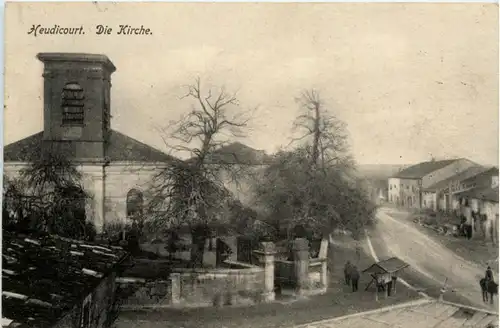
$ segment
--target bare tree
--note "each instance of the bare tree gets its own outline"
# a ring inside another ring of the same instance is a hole
[[[306,146],[310,151],[310,162],[311,166],[319,166],[323,168],[333,165],[336,166],[353,167],[353,161],[349,151],[348,134],[347,125],[339,119],[329,110],[317,91],[313,90],[309,90],[303,92],[296,100],[304,112],[295,119],[293,129],[298,132],[303,134],[291,142],[301,141],[305,141]]]
[[[219,156],[217,151],[228,142],[231,138],[243,136],[243,130],[247,125],[248,119],[244,118],[245,112],[238,109],[239,104],[236,95],[227,93],[223,88],[216,92],[210,89],[204,92],[201,86],[200,79],[196,79],[194,84],[187,86],[187,94],[182,98],[191,99],[194,103],[194,108],[179,120],[168,127],[168,138],[163,139],[168,144],[168,139],[176,140],[178,144],[169,146],[178,151],[188,152],[192,157],[186,161],[176,160],[155,176],[149,197],[146,214],[151,219],[160,227],[166,230],[183,226],[189,227],[192,238],[191,263],[195,266],[201,266],[202,262],[205,242],[214,227],[227,223],[227,203],[231,198],[225,184],[228,173],[230,178],[235,181],[242,172],[238,163]]]
[[[262,207],[267,210],[268,217],[278,230],[286,229],[287,237],[292,238],[297,228],[309,231],[317,236],[326,233],[330,233],[332,229],[341,228],[352,231],[358,239],[365,226],[373,224],[374,208],[364,192],[357,184],[357,180],[351,176],[350,171],[355,166],[349,151],[347,126],[327,109],[318,92],[313,90],[303,92],[297,100],[303,112],[294,121],[293,129],[301,134],[298,138],[293,139],[291,143],[302,143],[292,151],[278,153],[273,163],[267,168],[263,181],[255,185],[255,194]]]

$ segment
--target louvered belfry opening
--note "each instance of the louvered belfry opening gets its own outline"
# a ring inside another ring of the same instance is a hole
[[[74,82],[70,82],[65,85],[62,92],[62,108],[63,112],[62,119],[62,124],[74,126],[75,125],[84,125],[84,109],[85,103],[84,90],[79,84]]]

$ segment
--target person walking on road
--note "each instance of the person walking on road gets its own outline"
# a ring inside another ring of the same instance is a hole
[[[464,227],[465,227],[466,237],[469,241],[472,237],[473,229],[473,222],[472,211],[471,207],[470,207],[467,199],[466,199],[464,204],[463,211],[463,215],[465,219]]]
[[[360,275],[360,274],[356,266],[353,266],[351,270],[351,275],[352,291],[354,292],[358,291],[358,286]]]

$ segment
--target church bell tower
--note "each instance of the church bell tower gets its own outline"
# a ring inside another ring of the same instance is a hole
[[[106,161],[106,147],[110,131],[110,99],[111,75],[116,69],[107,56],[94,54],[68,53],[38,53],[37,58],[44,63],[44,133],[43,138],[45,143],[49,143],[65,149],[73,159],[80,161]]]

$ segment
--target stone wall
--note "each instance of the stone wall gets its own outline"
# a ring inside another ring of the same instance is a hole
[[[170,280],[158,280],[147,282],[135,280],[120,280],[120,288],[121,294],[125,299],[122,308],[136,308],[159,307],[163,307],[172,305],[172,285]]]
[[[306,239],[299,238],[294,240],[293,245],[293,261],[285,260],[282,258],[276,260],[274,265],[275,269],[275,280],[279,291],[283,293],[287,289],[292,290],[294,294],[299,296],[304,295],[308,295],[321,294],[326,292],[328,284],[327,277],[327,262],[328,240],[321,240],[319,247],[319,251],[315,257],[311,257],[310,252],[311,247]]]
[[[174,307],[196,307],[217,306],[259,303],[264,300],[262,296],[264,292],[265,278],[264,268],[237,262],[225,261],[223,268],[209,269],[173,269],[169,279],[151,281],[147,282],[141,279],[125,278],[120,278],[120,288],[126,298],[123,307],[128,309]]]
[[[116,274],[112,273],[101,282],[85,299],[89,301],[91,306],[90,317],[90,324],[89,328],[108,328],[113,318],[115,308],[114,308],[116,292]],[[53,328],[80,328],[81,326],[83,303],[79,303],[56,324]]]
[[[247,304],[253,304],[261,302],[261,296],[264,292],[264,269],[259,267],[251,266],[246,266],[242,264],[230,263],[225,262],[230,267],[226,269],[200,270],[192,271],[188,269],[179,271],[180,293],[180,303],[195,305],[212,305],[219,306],[224,305]]]

